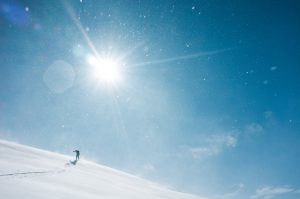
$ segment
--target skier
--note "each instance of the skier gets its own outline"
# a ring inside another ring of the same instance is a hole
[[[80,152],[79,150],[74,150],[73,152],[77,153],[76,154],[76,162],[79,160]]]

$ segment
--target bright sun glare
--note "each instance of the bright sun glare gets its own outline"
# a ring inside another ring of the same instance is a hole
[[[93,56],[89,56],[87,60],[88,62],[92,67],[92,74],[95,79],[103,82],[109,84],[114,84],[120,81],[121,79],[121,72],[119,67],[119,63],[115,60],[111,58],[101,58],[97,59],[97,58]]]

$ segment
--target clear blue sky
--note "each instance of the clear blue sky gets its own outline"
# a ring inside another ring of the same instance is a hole
[[[295,199],[300,197],[300,38],[300,3],[296,1],[241,1],[237,0],[219,1],[145,1],[94,1],[90,0],[58,1],[34,1],[0,0],[0,138],[11,140],[49,150],[70,154],[76,148],[80,149],[83,157],[111,167],[123,170],[172,187],[177,190],[215,198],[245,198],[254,199],[277,198]]]

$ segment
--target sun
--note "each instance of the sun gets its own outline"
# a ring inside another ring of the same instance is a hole
[[[115,84],[121,81],[122,78],[121,73],[120,64],[117,60],[112,58],[106,57],[97,58],[93,56],[89,56],[87,60],[88,62],[91,66],[91,71],[93,78],[103,83],[108,84]]]

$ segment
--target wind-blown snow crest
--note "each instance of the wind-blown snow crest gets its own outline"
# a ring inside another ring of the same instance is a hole
[[[103,166],[84,160],[80,160],[76,166],[69,163],[72,157],[42,150],[6,141],[0,140],[0,198],[13,199],[63,199],[67,198],[78,199],[92,199],[96,198],[109,199],[204,199],[194,195],[173,191],[165,188],[159,185],[129,174]]]

